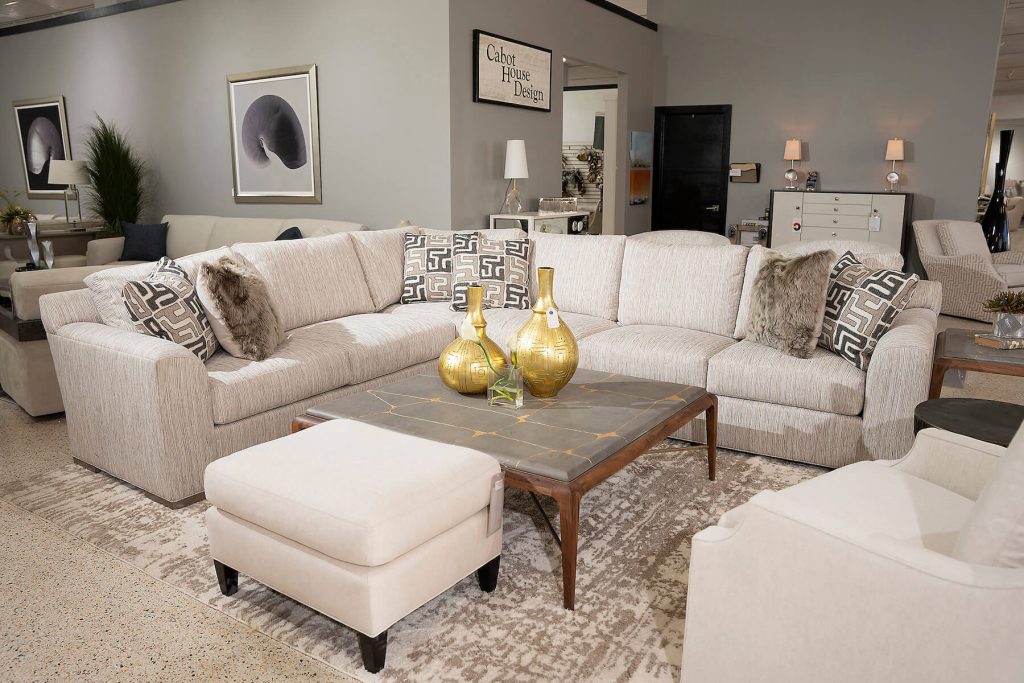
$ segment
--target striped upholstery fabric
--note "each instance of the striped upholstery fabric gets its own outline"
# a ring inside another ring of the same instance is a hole
[[[379,311],[392,304],[398,302],[401,297],[405,249],[404,234],[418,234],[419,228],[411,227],[382,230],[352,232],[352,236],[356,253],[363,271],[374,306],[374,310]]]
[[[486,334],[501,347],[503,351],[508,351],[509,342],[513,335],[517,335],[519,331],[526,323],[532,314],[532,310],[500,309],[492,309],[484,312],[484,316],[487,322]],[[570,329],[578,342],[596,333],[616,328],[616,324],[604,318],[590,315],[560,311],[559,315],[562,320]],[[581,367],[586,367],[581,361]]]
[[[742,246],[703,247],[667,246],[630,240],[626,245],[623,267],[618,317],[621,324],[659,325],[687,328],[722,335],[732,335],[735,329],[748,249]]]
[[[626,237],[613,235],[589,236],[579,236],[538,233],[532,233],[530,237],[534,243],[534,253],[532,259],[535,267],[554,267],[554,300],[562,311],[589,315],[615,321],[619,305],[620,280]],[[537,279],[534,272],[533,283]]]
[[[645,325],[632,325],[608,330],[583,339],[580,343],[580,366],[586,368],[702,387],[706,386],[709,360],[736,343],[730,337],[676,327]]]
[[[629,241],[641,241],[648,244],[698,246],[724,246],[730,244],[730,240],[722,234],[696,230],[652,230],[652,231],[636,234],[629,237]]]

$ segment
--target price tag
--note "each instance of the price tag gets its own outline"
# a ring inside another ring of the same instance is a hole
[[[558,328],[560,326],[560,322],[557,311],[553,308],[549,308],[546,313],[546,318],[547,326],[552,329]]]
[[[869,217],[869,222],[868,227],[869,231],[874,232],[879,232],[881,229],[881,220],[880,215],[876,214]]]

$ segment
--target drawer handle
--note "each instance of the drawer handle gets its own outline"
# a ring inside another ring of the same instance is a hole
[[[832,237],[837,237],[837,233],[833,231],[831,234]]]
[[[840,201],[840,198],[837,196],[835,196],[834,199],[834,201]]]
[[[834,224],[838,224],[838,219],[837,218],[832,220]]]
[[[838,207],[834,207],[834,212],[838,212]]]
[[[799,211],[801,207],[796,205],[795,210]]]

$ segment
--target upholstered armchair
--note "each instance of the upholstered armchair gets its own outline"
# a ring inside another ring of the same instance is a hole
[[[979,224],[967,221],[922,220],[913,222],[913,226],[920,259],[929,278],[942,283],[942,313],[987,322],[994,321],[994,314],[986,312],[983,307],[984,302],[1002,291],[1024,289],[1024,252],[990,253]]]
[[[682,683],[719,683],[771,681],[850,683],[866,681],[1024,681],[1024,570],[1021,555],[1020,496],[1024,466],[1024,433],[1007,449],[940,430],[920,431],[909,454],[900,461],[860,461],[778,492],[762,492],[694,536],[690,563],[682,670]]]
[[[1017,196],[1018,197],[1006,198],[1006,204],[1007,218],[1010,231],[1016,231],[1020,228],[1021,221],[1024,216],[1024,198]]]

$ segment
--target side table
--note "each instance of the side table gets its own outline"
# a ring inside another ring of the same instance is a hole
[[[923,402],[915,408],[915,433],[926,427],[934,427],[1005,447],[1009,444],[1024,421],[1024,405],[982,399],[960,398],[942,398]]]
[[[929,399],[939,399],[945,373],[951,369],[959,369],[987,373],[1024,377],[1024,350],[1003,350],[982,346],[975,343],[975,335],[979,331],[957,328],[950,328],[937,335],[929,393]]]

